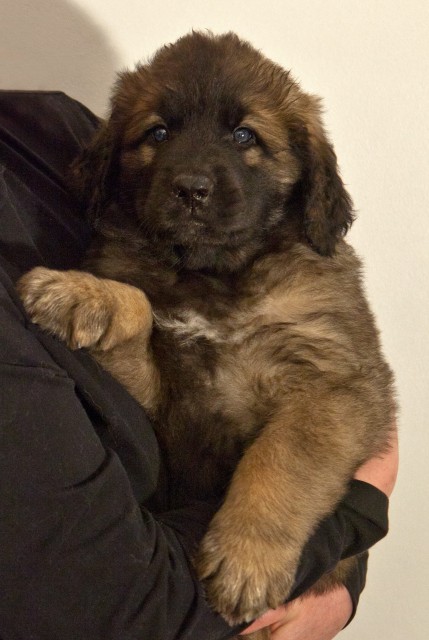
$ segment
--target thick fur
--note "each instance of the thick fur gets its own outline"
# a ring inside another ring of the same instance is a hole
[[[335,509],[358,465],[385,449],[393,412],[392,375],[381,354],[377,332],[362,289],[359,259],[342,238],[353,220],[351,201],[340,178],[335,155],[321,124],[319,99],[304,93],[290,75],[233,34],[218,36],[194,33],[159,51],[150,63],[121,74],[113,94],[111,114],[74,168],[74,179],[98,233],[86,265],[87,273],[34,270],[20,282],[22,298],[32,318],[76,347],[85,345],[132,392],[153,418],[169,464],[173,502],[226,494],[198,551],[196,566],[212,606],[231,622],[247,621],[284,601],[291,590],[301,550],[320,520]]]

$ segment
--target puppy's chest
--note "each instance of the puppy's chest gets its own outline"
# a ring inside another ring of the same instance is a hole
[[[224,423],[229,430],[234,423],[236,432],[244,429],[243,438],[256,430],[267,405],[273,401],[272,390],[268,392],[269,385],[263,383],[267,373],[267,346],[275,329],[257,309],[237,305],[227,316],[213,317],[190,307],[168,313],[155,311],[155,327],[153,346],[164,388],[163,401],[172,410],[176,420],[180,418],[195,423],[201,422],[207,425],[210,420],[219,426]]]
[[[175,344],[178,351],[184,352],[198,344],[201,345],[205,344],[208,349],[217,348],[221,349],[229,345],[238,345],[249,334],[248,317],[239,311],[221,319],[211,318],[199,311],[191,308],[187,308],[176,311],[155,311],[155,325],[167,340]],[[241,315],[240,321],[236,319]]]
[[[153,340],[153,347],[157,357],[162,377],[166,380],[172,376],[175,386],[180,385],[182,395],[188,395],[188,388],[199,388],[200,392],[213,395],[221,390],[218,380],[219,371],[228,367],[224,356],[232,350],[236,353],[240,352],[244,367],[244,360],[243,345],[250,332],[248,327],[244,326],[243,322],[237,324],[232,318],[214,319],[192,308],[164,313],[155,312],[155,328]]]

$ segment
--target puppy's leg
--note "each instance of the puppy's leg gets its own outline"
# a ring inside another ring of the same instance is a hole
[[[314,384],[311,393],[290,394],[284,409],[266,425],[256,440],[246,451],[235,472],[224,503],[213,519],[202,543],[196,563],[200,578],[204,580],[209,601],[229,622],[250,621],[268,608],[275,608],[286,600],[292,588],[302,548],[319,521],[332,510],[345,492],[348,479],[352,474],[359,448],[351,434],[353,427],[349,404],[346,398],[336,397],[332,389],[317,390]]]
[[[39,267],[22,276],[17,286],[25,308],[31,319],[45,330],[65,341],[73,349],[84,347],[89,348],[92,354],[113,376],[117,378],[149,413],[155,411],[159,401],[160,386],[159,371],[153,359],[149,341],[153,322],[151,306],[143,291],[129,285],[112,280],[98,278],[89,273],[76,271],[57,271]]]
[[[37,267],[19,279],[17,286],[25,308],[32,321],[64,341],[73,349],[84,347],[103,351],[108,350],[138,334],[150,335],[152,327],[152,313],[149,301],[141,290],[126,284],[106,279],[98,278],[89,273],[77,271],[57,271],[41,267]]]
[[[73,349],[84,347],[88,348],[101,365],[117,378],[150,414],[158,407],[160,386],[159,372],[153,359],[149,341],[152,329],[152,310],[149,302],[142,290],[123,283],[97,277],[81,271],[58,271],[37,267],[21,278],[17,286],[26,310],[31,319],[47,331],[62,339]]]

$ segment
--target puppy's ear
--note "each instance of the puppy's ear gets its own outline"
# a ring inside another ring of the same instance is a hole
[[[328,140],[318,117],[309,125],[304,125],[304,141],[302,192],[304,214],[304,229],[306,237],[314,250],[323,255],[330,256],[334,254],[337,241],[346,234],[354,219],[352,201],[343,184],[338,168],[336,156],[332,146]]]
[[[85,207],[89,218],[95,226],[101,220],[103,212],[112,204],[116,202],[118,191],[120,151],[126,123],[131,119],[135,103],[139,97],[143,105],[144,88],[146,83],[147,69],[144,65],[137,65],[135,71],[124,71],[119,73],[111,95],[110,104],[110,117],[101,124],[89,145],[74,162],[71,168],[71,185],[79,199]]]
[[[116,144],[109,121],[102,123],[89,145],[72,164],[70,169],[71,177],[71,186],[79,200],[85,207],[90,220],[96,226],[103,211],[113,199],[116,184],[117,166],[117,155]]]

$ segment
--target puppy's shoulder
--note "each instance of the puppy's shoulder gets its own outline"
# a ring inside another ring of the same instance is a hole
[[[249,280],[254,286],[264,284],[266,291],[277,289],[283,290],[317,288],[328,291],[331,286],[338,287],[340,283],[352,285],[354,283],[360,286],[361,282],[361,261],[351,246],[342,240],[338,243],[336,253],[332,256],[321,256],[310,247],[301,243],[297,243],[283,251],[274,252],[263,257],[254,264]]]

